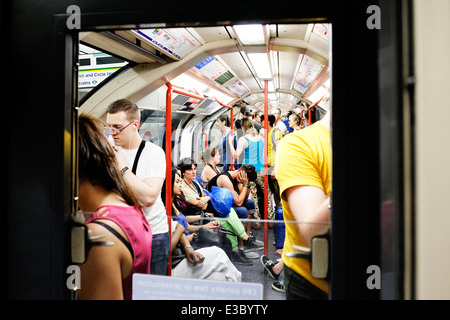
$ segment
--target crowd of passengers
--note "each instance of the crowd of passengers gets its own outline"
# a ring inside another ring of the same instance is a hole
[[[299,130],[301,121],[297,114],[290,115],[288,127],[282,120],[280,109],[274,109],[268,116],[269,127],[264,131],[264,116],[250,114],[248,107],[243,107],[235,123],[235,131],[231,135],[230,120],[225,114],[217,119],[216,125],[224,137],[220,146],[207,149],[203,155],[205,166],[200,176],[196,171],[197,163],[191,158],[184,158],[172,170],[172,203],[166,203],[166,162],[164,150],[152,143],[144,140],[139,136],[140,114],[138,107],[131,100],[121,99],[112,103],[107,110],[106,123],[85,113],[79,116],[79,206],[84,214],[86,224],[92,236],[103,236],[101,240],[114,242],[113,246],[94,246],[90,248],[87,261],[81,265],[81,289],[77,291],[79,299],[132,299],[132,274],[137,273],[163,275],[170,274],[177,277],[220,280],[225,281],[241,281],[241,274],[233,264],[252,265],[252,259],[260,257],[255,251],[264,249],[263,243],[252,235],[251,228],[260,228],[259,220],[264,206],[262,193],[264,185],[263,135],[268,131],[269,200],[268,207],[269,219],[275,219],[275,208],[280,205],[279,191],[274,170],[276,145],[289,130]],[[221,238],[228,249],[215,245],[195,249],[193,243],[202,228],[215,232],[221,228],[232,232]],[[214,186],[230,189],[234,201],[226,217],[218,213],[211,201],[211,191]],[[172,220],[168,221],[166,214],[166,206],[172,206]],[[168,269],[170,252],[172,253],[171,265]]]

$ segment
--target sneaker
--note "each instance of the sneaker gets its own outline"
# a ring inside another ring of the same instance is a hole
[[[244,253],[246,257],[246,258],[251,259],[258,259],[260,256],[255,252],[244,252]]]
[[[277,281],[272,284],[272,289],[279,292],[284,293],[285,293],[285,287],[283,281]]]
[[[266,256],[264,255],[262,255],[260,259],[261,262],[264,268],[272,279],[276,279],[278,278],[280,274],[278,274],[273,271],[273,267],[275,266],[275,263]]]
[[[255,238],[255,236],[251,235],[248,237],[251,238],[254,242],[255,240],[255,243],[261,246],[264,246],[264,242]]]
[[[244,251],[247,252],[252,251],[256,251],[264,249],[264,245],[258,244],[255,240],[254,238],[249,237],[248,240],[243,240],[244,244]]]
[[[231,254],[231,261],[236,264],[245,265],[253,265],[253,261],[252,261],[247,258],[246,257],[243,250],[241,249],[240,248],[237,252],[233,251]]]

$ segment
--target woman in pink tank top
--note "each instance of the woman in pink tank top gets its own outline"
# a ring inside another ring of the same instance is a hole
[[[152,235],[150,227],[142,211],[139,203],[122,177],[124,171],[119,170],[114,150],[105,137],[101,120],[82,114],[79,118],[79,137],[80,141],[79,164],[79,206],[87,218],[86,223],[93,236],[105,235],[101,241],[110,241],[115,244],[111,246],[95,246],[90,249],[87,260],[84,264],[80,265],[81,273],[81,288],[78,292],[79,299],[132,299],[132,274],[137,273],[150,273],[150,266]]]

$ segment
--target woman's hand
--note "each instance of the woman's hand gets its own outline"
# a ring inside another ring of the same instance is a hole
[[[186,255],[189,263],[190,263],[194,266],[195,266],[199,263],[201,263],[204,261],[205,257],[201,254],[193,250],[193,248],[186,248]]]
[[[210,230],[218,230],[220,226],[220,223],[217,221],[212,221],[208,223],[203,226],[204,227]]]
[[[197,206],[201,208],[202,210],[206,210],[206,209],[208,205],[208,201],[211,199],[207,196],[203,197],[197,197],[196,199],[200,201],[197,204]]]

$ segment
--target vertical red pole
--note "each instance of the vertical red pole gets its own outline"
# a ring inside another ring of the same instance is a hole
[[[264,191],[264,219],[267,220],[268,218],[268,113],[268,82],[269,81],[265,80],[264,93],[264,129],[265,127],[264,134]],[[268,253],[268,222],[264,222],[264,253],[267,257]]]
[[[166,147],[166,211],[168,222],[170,243],[172,236],[171,222],[172,212],[172,161],[172,121],[172,107],[171,103],[172,99],[172,93],[173,87],[169,81],[166,85],[168,88],[166,94],[166,139],[165,143]],[[167,275],[171,277],[172,256],[170,249],[167,270]]]
[[[308,111],[308,119],[309,117],[308,122],[308,126],[312,125],[311,124],[311,106]]]
[[[205,136],[205,149],[209,148],[208,147],[208,136],[206,132],[201,132],[201,134]]]
[[[230,128],[231,131],[230,132],[231,137],[234,139],[233,137],[234,135],[233,130],[234,132],[233,121],[233,108],[232,106],[230,107],[231,111]],[[234,160],[230,151],[230,170],[233,171],[234,169]]]

